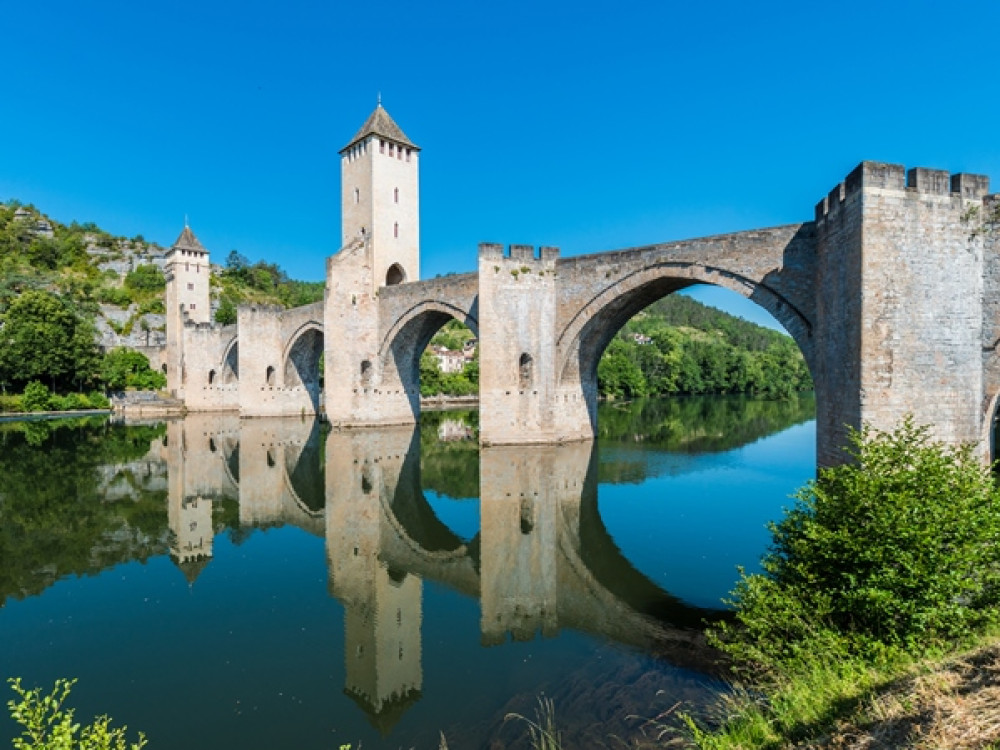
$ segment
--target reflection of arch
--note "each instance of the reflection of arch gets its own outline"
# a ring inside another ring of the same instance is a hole
[[[579,509],[579,557],[593,578],[613,596],[633,610],[674,626],[700,628],[707,619],[717,618],[721,613],[717,610],[710,610],[687,604],[661,587],[636,568],[623,554],[608,531],[600,515],[596,487],[594,492],[584,492]]]
[[[404,458],[392,498],[380,497],[387,517],[401,538],[406,539],[412,548],[431,555],[443,553],[465,555],[466,543],[439,519],[423,493],[420,475],[420,452],[419,433],[414,432],[415,436]]]
[[[406,281],[406,275],[404,270],[399,263],[395,263],[387,269],[385,284],[387,286],[392,286],[397,285]]]
[[[675,262],[665,262],[654,264],[629,274],[602,290],[581,307],[559,334],[556,341],[561,360],[558,364],[559,379],[563,382],[579,378],[589,382],[596,377],[597,364],[603,351],[620,328],[638,312],[662,297],[698,283],[710,284],[726,288],[758,304],[779,321],[800,348],[810,369],[812,365],[812,328],[806,317],[779,293],[761,282],[718,268]]]
[[[323,515],[326,500],[324,443],[321,439],[318,421],[314,423],[306,442],[297,450],[291,444],[284,447],[284,466],[288,490],[294,501],[302,511],[311,516],[316,517]]]

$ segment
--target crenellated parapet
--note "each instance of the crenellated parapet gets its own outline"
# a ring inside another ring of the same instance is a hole
[[[982,175],[963,173],[950,174],[948,171],[916,167],[908,170],[902,165],[871,161],[865,161],[860,164],[840,183],[833,188],[815,207],[815,220],[820,223],[840,213],[846,202],[858,195],[865,189],[895,191],[912,196],[939,196],[967,200],[982,200],[989,192],[989,177]]]

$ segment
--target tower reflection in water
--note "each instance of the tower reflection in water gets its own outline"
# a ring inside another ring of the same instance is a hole
[[[191,582],[212,557],[212,500],[238,497],[240,526],[248,528],[291,524],[325,539],[330,593],[344,608],[345,691],[384,734],[422,695],[421,639],[423,582],[428,579],[481,601],[481,644],[555,636],[562,627],[588,632],[700,670],[711,666],[698,626],[710,612],[684,605],[633,568],[604,529],[597,507],[596,451],[593,443],[523,447],[487,447],[478,451],[481,493],[479,533],[465,541],[439,520],[422,490],[420,430],[405,428],[325,433],[316,422],[293,419],[249,419],[199,415],[169,424],[163,452],[169,467],[169,519],[172,557]],[[467,444],[470,457],[476,457],[474,443]]]

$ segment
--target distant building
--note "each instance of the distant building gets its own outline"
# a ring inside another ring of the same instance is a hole
[[[466,355],[464,351],[453,351],[441,346],[433,346],[429,348],[438,362],[439,368],[442,373],[459,373],[463,371],[467,360]]]

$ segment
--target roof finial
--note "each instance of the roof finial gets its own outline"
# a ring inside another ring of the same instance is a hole
[[[382,106],[381,96],[381,92],[379,91],[377,95],[377,106],[380,107]]]
[[[185,212],[184,220],[184,224],[185,228],[189,228],[188,217],[188,216]]]

